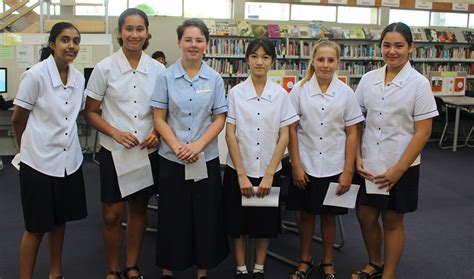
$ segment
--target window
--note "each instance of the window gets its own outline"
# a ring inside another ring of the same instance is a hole
[[[474,29],[474,13],[471,13],[469,16],[469,24],[468,28],[470,28]]]
[[[291,6],[291,20],[317,21],[321,21],[336,22],[336,6],[327,6],[305,5],[295,5],[297,4]]]
[[[356,7],[338,6],[337,18],[337,22],[342,23],[347,23],[368,24],[377,24],[378,20],[378,9],[369,7]]]
[[[5,11],[4,4],[2,0],[0,0],[0,13],[6,12]]]
[[[90,6],[86,5],[75,5],[74,7],[75,15],[80,16],[104,16],[105,14],[105,10],[104,1],[102,0],[75,0],[76,4],[95,4]]]
[[[176,1],[177,0],[172,1],[160,0],[129,0],[129,7],[134,8],[138,8],[144,11],[148,15],[153,15],[174,16],[182,16],[182,0]]]
[[[455,27],[467,27],[468,19],[468,14],[466,13],[456,13],[436,12],[432,12],[431,15],[431,26]]]
[[[232,0],[184,0],[184,17],[212,18],[216,18],[229,19],[232,17]]]
[[[109,0],[108,5],[108,15],[111,16],[119,16],[127,7],[127,0]]]
[[[256,20],[270,20],[289,21],[289,12],[290,6],[289,4],[277,3],[252,2],[251,2],[245,2],[245,19]]]
[[[389,17],[389,21],[390,23],[397,22],[402,22],[408,25],[409,26],[424,26],[422,27],[429,26],[429,24],[430,12],[428,11],[408,10],[398,9],[390,9]]]

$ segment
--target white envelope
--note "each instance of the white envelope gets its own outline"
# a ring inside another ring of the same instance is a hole
[[[17,153],[12,160],[11,163],[17,170],[18,172],[20,169],[21,156],[20,153]]]
[[[331,182],[328,189],[327,193],[323,202],[323,205],[332,206],[342,207],[347,208],[355,208],[357,196],[360,186],[355,184],[352,184],[348,192],[338,196],[336,193],[339,184],[337,183]]]
[[[369,172],[373,175],[378,175],[384,173],[387,169],[387,168],[384,161],[375,159],[374,160],[364,159],[363,162],[364,169]],[[370,194],[389,195],[390,194],[387,190],[387,188],[382,188],[380,189],[381,184],[376,184],[372,181],[366,179],[365,181],[366,185],[366,194]]]
[[[204,151],[203,153],[202,151],[198,156],[198,160],[196,162],[189,164],[185,164],[185,180],[189,180],[193,179],[195,183],[196,182],[200,180],[208,178],[207,168]]]
[[[245,196],[242,196],[242,206],[247,207],[278,207],[279,205],[279,199],[280,187],[272,187],[269,194],[262,198],[260,198],[255,195],[249,198]],[[257,192],[258,188],[259,187],[253,186],[254,192]]]
[[[139,191],[154,184],[151,166],[148,155],[148,150],[145,148],[141,150],[139,146],[129,149],[125,149],[125,148],[112,152],[112,156],[117,175],[121,196],[124,197]]]

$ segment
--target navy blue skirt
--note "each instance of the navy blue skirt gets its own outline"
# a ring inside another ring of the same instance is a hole
[[[361,186],[359,190],[357,204],[374,207],[380,210],[393,210],[400,214],[416,211],[418,202],[419,176],[419,165],[409,168],[401,177],[400,179],[390,191],[390,195],[366,194],[365,181],[357,172],[354,177],[353,183]]]
[[[64,222],[84,219],[87,215],[87,209],[82,167],[75,172],[64,177],[53,177],[40,172],[23,163],[20,163],[20,176],[21,198],[26,232],[43,233],[52,231],[57,226],[66,223]]]
[[[238,238],[242,235],[246,235],[252,238],[276,238],[281,230],[281,214],[280,207],[242,207],[241,203],[242,197],[236,171],[227,165],[224,174],[224,196],[226,228],[228,235],[233,238]],[[272,187],[280,187],[280,174],[278,171],[274,176]],[[259,185],[262,178],[253,178],[249,177],[250,182],[255,186]]]

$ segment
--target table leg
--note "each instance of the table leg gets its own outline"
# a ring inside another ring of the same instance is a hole
[[[457,147],[458,133],[459,128],[460,110],[460,106],[456,106],[455,119],[454,135],[453,150],[454,151],[456,151]]]

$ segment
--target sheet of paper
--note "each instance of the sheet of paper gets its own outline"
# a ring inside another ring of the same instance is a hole
[[[256,197],[258,196],[253,196],[249,198],[242,196],[242,206],[247,207],[278,207],[279,203],[279,198],[280,188],[278,187],[272,187],[269,194],[266,196],[262,198]],[[257,192],[258,188],[254,186],[254,192]]]
[[[12,160],[11,163],[19,172],[20,169],[20,163],[21,157],[20,153],[17,153]]]
[[[147,149],[140,149],[140,147],[135,147],[131,149],[122,149],[112,152],[114,164],[117,174],[119,187],[122,197],[127,196],[143,189],[154,184],[151,166],[148,155]]]
[[[352,184],[348,192],[338,196],[336,193],[339,184],[337,183],[331,182],[328,189],[327,193],[323,202],[323,205],[332,206],[342,207],[347,208],[355,208],[357,196],[360,186],[355,184]]]
[[[385,162],[380,160],[370,160],[364,159],[363,162],[364,169],[369,172],[373,175],[378,175],[384,173],[387,169],[385,165]],[[386,188],[379,189],[381,185],[379,184],[375,184],[375,183],[371,181],[366,179],[365,181],[366,185],[366,193],[368,194],[372,194],[389,195],[389,193]]]
[[[202,152],[198,155],[198,159],[196,162],[189,164],[185,164],[185,180],[189,180],[193,179],[195,183],[196,182],[200,180],[208,178],[206,161],[205,158],[204,152]]]

